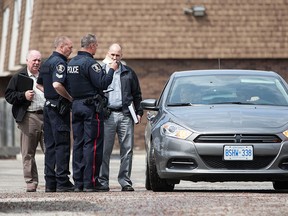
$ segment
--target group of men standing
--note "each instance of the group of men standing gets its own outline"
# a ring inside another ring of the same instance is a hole
[[[35,192],[38,184],[38,176],[35,158],[36,149],[39,142],[42,143],[44,133],[45,171],[45,192],[82,192],[109,191],[109,164],[116,133],[119,141],[121,162],[118,177],[118,181],[124,191],[134,191],[130,178],[131,174],[134,139],[134,121],[128,108],[132,103],[139,123],[143,113],[140,103],[142,99],[139,81],[135,72],[129,67],[121,63],[122,55],[122,47],[118,44],[112,44],[109,48],[103,65],[99,64],[94,58],[98,45],[96,36],[92,34],[87,34],[81,38],[81,48],[76,55],[68,63],[68,58],[72,52],[73,42],[66,36],[57,37],[54,42],[55,49],[50,57],[40,67],[41,55],[38,50],[29,50],[27,57],[27,68],[12,77],[5,92],[5,99],[12,105],[12,112],[21,132],[21,151],[23,163],[24,178],[27,184],[26,192]],[[70,146],[70,135],[71,107],[72,110],[73,148],[72,163],[74,184],[69,180]],[[34,80],[32,89],[20,90],[19,73]]]

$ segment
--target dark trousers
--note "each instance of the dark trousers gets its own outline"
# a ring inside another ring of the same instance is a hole
[[[69,172],[70,152],[70,113],[68,113],[63,117],[59,115],[55,109],[45,105],[44,110],[44,140],[46,149],[45,154],[45,175],[46,187],[51,189],[64,187],[69,185],[70,181],[69,180],[70,170]]]
[[[84,100],[74,100],[72,107],[72,124],[74,141],[73,148],[73,177],[75,184],[75,188],[83,188],[90,189],[94,188],[98,185],[98,181],[100,168],[102,162],[103,146],[103,134],[104,130],[103,121],[103,114],[96,113],[94,105],[83,105]]]

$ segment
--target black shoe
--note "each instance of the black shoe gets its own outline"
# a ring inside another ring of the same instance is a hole
[[[71,187],[64,187],[58,188],[57,187],[56,192],[74,192],[74,186],[69,186]]]
[[[122,191],[134,191],[134,188],[132,186],[128,185],[127,185],[123,187],[122,186]]]
[[[109,187],[103,186],[102,185],[97,187],[96,186],[96,191],[99,192],[107,192],[111,189]]]
[[[68,182],[58,187],[57,186],[56,192],[74,192],[74,186],[69,180]]]
[[[36,192],[36,189],[27,188],[26,191],[27,192]]]
[[[45,192],[49,192],[48,193],[52,192],[56,192],[56,188],[45,188]]]
[[[84,187],[83,192],[96,192],[96,189],[94,188],[85,188]]]
[[[74,188],[74,192],[83,192],[83,188]]]

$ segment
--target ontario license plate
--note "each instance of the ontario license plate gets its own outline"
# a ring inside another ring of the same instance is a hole
[[[253,147],[251,146],[224,146],[224,160],[253,160]]]

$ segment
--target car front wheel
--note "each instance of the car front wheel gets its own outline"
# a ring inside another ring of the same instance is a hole
[[[149,167],[147,159],[146,160],[146,176],[145,183],[145,187],[147,190],[151,190],[150,177],[149,171]]]
[[[273,188],[276,190],[287,190],[288,188],[288,181],[276,181],[274,182],[273,183]]]
[[[164,191],[168,192],[169,191],[173,191],[175,185],[173,184],[168,184],[166,180],[160,178],[157,172],[156,163],[155,159],[154,150],[153,146],[151,146],[149,159],[150,163],[147,167],[149,170],[150,183],[151,189],[155,192],[160,191]]]

